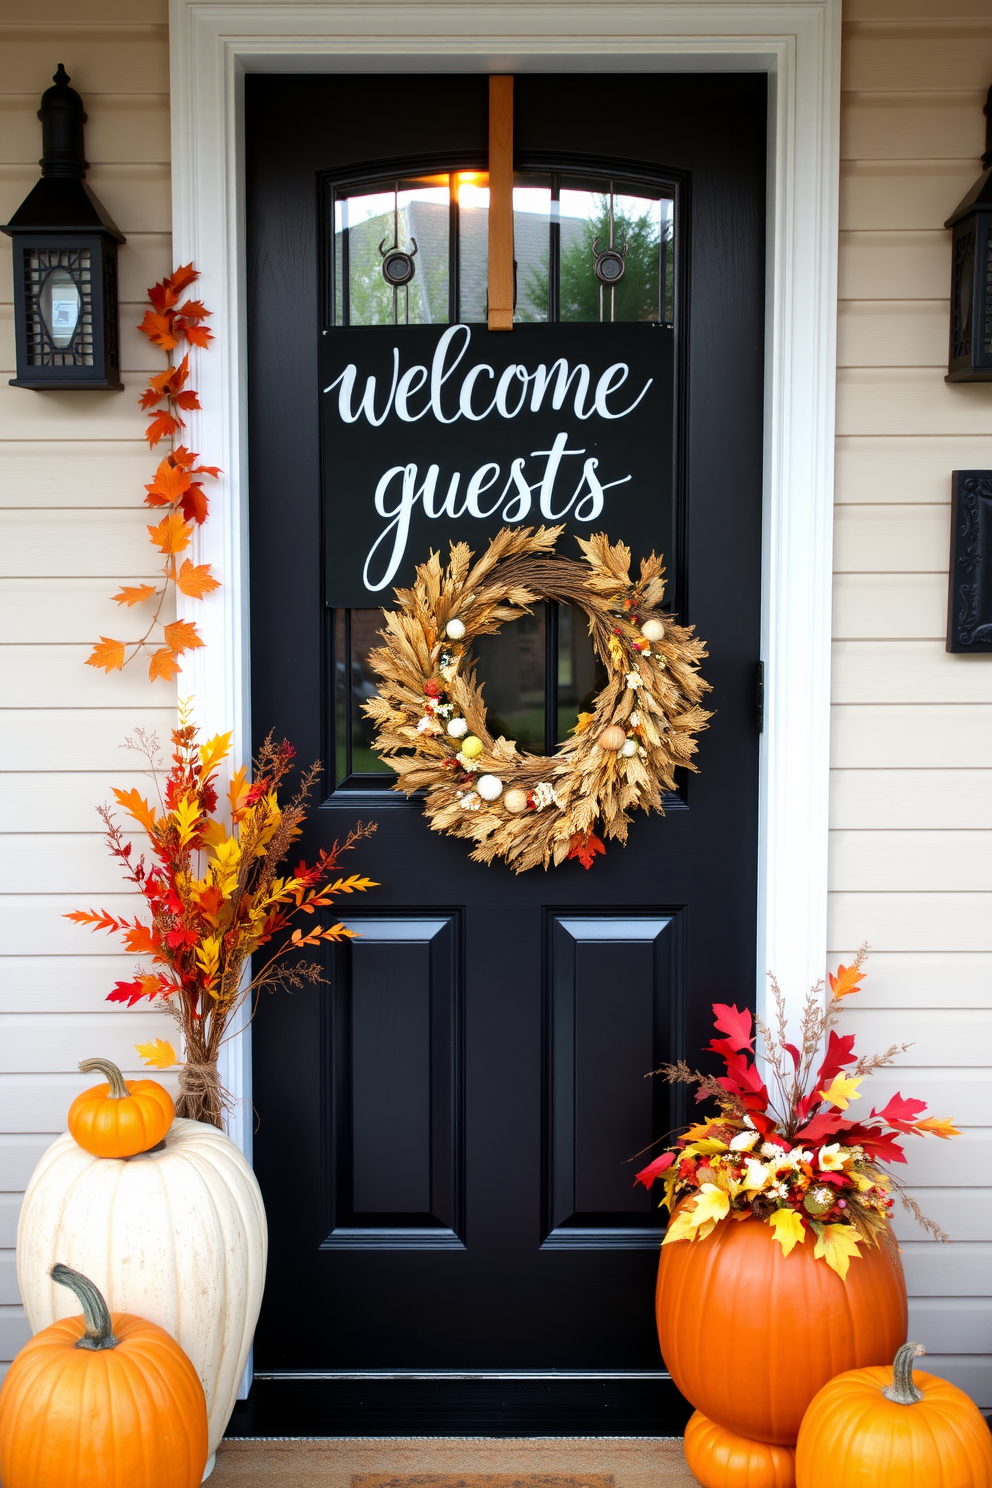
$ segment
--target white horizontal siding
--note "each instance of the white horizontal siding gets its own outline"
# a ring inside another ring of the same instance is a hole
[[[992,431],[991,427],[987,432],[969,436],[949,436],[918,429],[913,434],[896,437],[880,434],[839,437],[836,444],[836,503],[838,507],[889,502],[900,504],[921,502],[934,505],[944,505],[950,501],[949,472],[954,469],[992,468]]]
[[[945,653],[951,470],[992,467],[992,385],[946,385],[950,251],[944,220],[980,173],[984,93],[992,76],[992,17],[986,0],[850,0],[845,4],[839,310],[829,937],[833,960],[849,957],[863,939],[873,947],[864,990],[845,1005],[844,1030],[857,1033],[859,1052],[909,1042],[906,1054],[865,1082],[856,1110],[881,1107],[896,1090],[926,1099],[935,1113],[955,1118],[963,1136],[951,1141],[908,1139],[904,1178],[924,1211],[946,1228],[956,1244],[938,1247],[904,1214],[895,1215],[911,1296],[911,1334],[929,1348],[927,1367],[956,1381],[986,1407],[992,1405],[992,1136],[988,1117],[992,1080],[992,661]]]
[[[831,825],[836,828],[863,831],[870,829],[992,829],[992,770],[944,769],[936,770],[837,769],[833,772],[831,790]]]
[[[137,1074],[136,1041],[177,1035],[168,1014],[121,1010],[105,1001],[115,981],[133,975],[133,963],[109,936],[94,936],[62,918],[65,911],[100,899],[133,912],[136,908],[102,847],[95,807],[110,797],[111,784],[149,789],[136,760],[118,747],[140,725],[167,738],[174,721],[175,688],[148,682],[146,665],[110,678],[82,664],[97,635],[136,635],[139,616],[120,611],[109,599],[120,583],[144,579],[156,570],[145,526],[155,518],[141,502],[160,455],[148,452],[137,398],[148,372],[160,370],[165,360],[137,331],[147,286],[171,270],[167,0],[48,0],[41,25],[29,0],[6,0],[0,32],[0,220],[7,220],[37,179],[40,148],[37,102],[61,57],[85,100],[89,181],[129,240],[120,253],[122,353],[125,393],[36,393],[7,386],[14,362],[9,239],[0,238],[0,847],[0,1371],[29,1335],[17,1292],[12,1250],[22,1191],[39,1156],[64,1125],[67,1106],[88,1081],[76,1068],[81,1057],[103,1053]]]

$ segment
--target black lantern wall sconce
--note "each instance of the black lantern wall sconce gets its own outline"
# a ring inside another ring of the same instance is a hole
[[[953,229],[950,348],[947,382],[992,380],[992,91],[990,87],[984,112],[986,116],[986,146],[982,161],[984,172],[944,225]]]
[[[123,389],[120,374],[117,272],[117,245],[126,240],[84,179],[88,166],[84,156],[83,127],[86,118],[81,99],[60,62],[53,86],[44,93],[39,114],[43,127],[42,177],[2,231],[14,240],[14,290],[17,375],[10,385],[38,389]]]

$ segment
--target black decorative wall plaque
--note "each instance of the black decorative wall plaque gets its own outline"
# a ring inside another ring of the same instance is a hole
[[[579,557],[573,537],[602,532],[629,545],[636,561],[652,551],[665,553],[670,574],[673,570],[674,330],[666,325],[645,323],[519,325],[509,334],[491,334],[481,325],[335,328],[323,334],[320,350],[327,603],[339,608],[389,606],[394,587],[412,584],[415,566],[437,549],[446,561],[450,541],[464,540],[478,553],[503,525],[566,525],[560,551]]]
[[[953,472],[952,511],[947,646],[949,652],[992,653],[992,471],[971,470]]]

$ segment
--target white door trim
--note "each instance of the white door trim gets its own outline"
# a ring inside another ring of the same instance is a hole
[[[197,358],[195,378],[205,409],[191,420],[190,443],[225,471],[198,539],[197,561],[212,562],[224,586],[195,610],[206,645],[186,658],[184,681],[209,732],[233,728],[237,756],[244,757],[249,744],[248,580],[242,114],[245,71],[765,71],[769,77],[769,119],[762,625],[766,710],[761,754],[758,979],[759,1008],[764,1002],[765,968],[772,965],[796,1002],[823,972],[826,948],[828,752],[840,72],[840,0],[699,0],[672,4],[643,0],[360,0],[356,4],[303,0],[170,0],[175,259],[200,267],[202,299],[213,309],[214,348]],[[233,1137],[251,1155],[250,1055],[247,1031],[225,1045],[222,1078],[241,1103],[229,1126]]]

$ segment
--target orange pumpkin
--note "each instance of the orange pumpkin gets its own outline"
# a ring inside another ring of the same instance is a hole
[[[75,1141],[85,1150],[96,1156],[120,1159],[150,1150],[160,1143],[172,1125],[176,1111],[172,1098],[162,1085],[152,1080],[125,1082],[119,1069],[111,1061],[93,1058],[81,1061],[78,1068],[85,1072],[98,1071],[106,1076],[108,1083],[85,1090],[73,1101],[68,1114],[68,1128]]]
[[[159,1326],[127,1313],[110,1314],[100,1293],[87,1278],[58,1264],[51,1276],[77,1293],[84,1315],[58,1321],[38,1333],[17,1355],[0,1390],[0,1480],[9,1488],[199,1488],[207,1459],[207,1419],[204,1391],[192,1364],[176,1342]]]
[[[685,1457],[690,1470],[703,1488],[796,1488],[795,1454],[792,1448],[758,1441],[732,1433],[696,1410],[687,1425],[684,1438]]]
[[[767,1224],[749,1217],[742,1221],[724,1220],[703,1240],[673,1242],[662,1247],[656,1295],[656,1316],[662,1356],[678,1388],[692,1405],[732,1432],[766,1442],[793,1446],[808,1403],[827,1381],[840,1371],[889,1360],[905,1338],[907,1322],[906,1290],[901,1264],[893,1246],[864,1246],[843,1281],[824,1260],[814,1260],[811,1238],[785,1256]]]
[[[796,1456],[798,1488],[820,1488],[825,1480],[834,1488],[874,1488],[879,1482],[913,1488],[992,1488],[992,1436],[976,1405],[956,1385],[924,1372],[913,1376],[913,1358],[926,1352],[919,1344],[907,1343],[896,1352],[894,1365],[850,1370],[829,1381],[815,1396],[801,1425]]]

